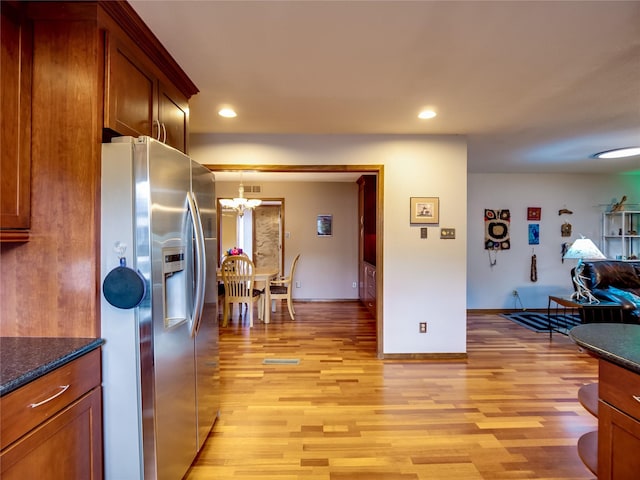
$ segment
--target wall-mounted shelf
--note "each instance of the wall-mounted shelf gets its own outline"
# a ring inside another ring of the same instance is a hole
[[[637,259],[640,252],[640,211],[619,211],[621,212],[603,213],[602,238],[602,250],[605,256],[610,259],[615,259],[628,260]]]

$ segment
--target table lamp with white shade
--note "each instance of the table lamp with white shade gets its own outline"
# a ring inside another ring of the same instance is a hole
[[[602,253],[590,239],[584,237],[576,239],[563,256],[564,259],[579,259],[574,271],[573,281],[576,289],[571,298],[576,301],[586,303],[599,303],[599,300],[593,295],[584,282],[586,278],[582,274],[584,267],[583,260],[597,260],[606,259],[605,255]]]

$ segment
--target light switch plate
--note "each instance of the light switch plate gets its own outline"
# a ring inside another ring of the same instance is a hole
[[[428,228],[426,227],[421,227],[420,230],[420,237],[421,239],[425,239],[428,238]]]
[[[441,231],[440,238],[443,239],[455,239],[455,229],[453,228],[442,228]]]

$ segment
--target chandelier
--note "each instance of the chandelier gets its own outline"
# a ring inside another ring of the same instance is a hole
[[[238,197],[231,199],[220,199],[220,203],[223,207],[237,211],[239,216],[242,217],[245,210],[253,209],[261,204],[263,202],[259,199],[248,199],[244,197],[244,188],[242,182],[240,182],[238,191],[239,193]]]

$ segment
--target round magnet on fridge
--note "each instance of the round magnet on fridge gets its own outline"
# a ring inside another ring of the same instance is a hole
[[[103,293],[107,301],[112,305],[121,309],[129,309],[137,307],[141,302],[145,295],[146,291],[146,284],[142,275],[137,271],[122,265],[117,267],[107,274],[103,283]]]

